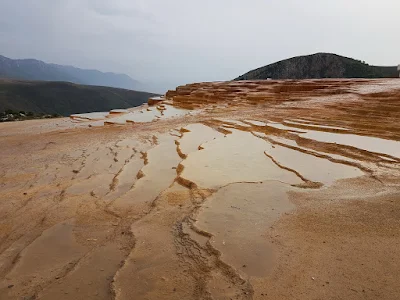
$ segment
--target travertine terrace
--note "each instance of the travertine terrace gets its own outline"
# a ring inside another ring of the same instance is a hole
[[[400,80],[330,80],[218,82],[190,84],[167,92],[164,98],[151,99],[148,105],[127,110],[74,115],[70,118],[19,122],[0,124],[1,147],[0,208],[0,299],[269,299],[400,299]]]

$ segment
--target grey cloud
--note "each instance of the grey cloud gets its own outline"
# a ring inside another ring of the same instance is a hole
[[[124,72],[141,81],[158,82],[169,85],[198,81],[231,79],[251,69],[288,57],[322,51],[336,53],[364,60],[372,64],[394,65],[399,63],[398,15],[400,4],[399,0],[355,0],[351,1],[343,0],[330,1],[326,0],[282,0],[278,1],[256,0],[205,0],[201,1],[173,0],[71,0],[67,1],[55,0],[0,0],[0,54],[12,57],[32,57],[50,62],[75,65],[84,68],[95,68],[105,71]]]
[[[118,0],[111,1],[105,0],[87,0],[88,7],[97,13],[101,15],[108,16],[114,16],[119,17],[119,16],[145,19],[150,21],[154,20],[154,16],[150,13],[139,9],[134,7],[134,2],[130,2]]]

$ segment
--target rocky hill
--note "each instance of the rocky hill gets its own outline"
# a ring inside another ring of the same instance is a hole
[[[155,95],[150,93],[108,87],[80,85],[64,82],[29,81],[9,80],[0,80],[0,113],[8,110],[47,114],[57,114],[67,116],[74,113],[81,113],[95,111],[106,111],[117,108],[125,108],[134,107],[146,102],[148,98]]]
[[[109,72],[105,73],[97,70],[87,70],[74,67],[46,63],[42,61],[33,59],[11,59],[0,55],[0,78],[14,79],[31,80],[58,81],[62,81],[88,85],[107,86],[129,89],[136,89],[140,88],[140,83],[125,74],[117,74]]]
[[[326,53],[318,53],[310,55],[295,57],[277,62],[248,72],[234,80],[261,80],[270,78],[275,79],[299,79],[322,78],[389,78],[398,77],[397,67],[393,66],[386,67],[382,66],[371,66],[361,61],[334,54]]]

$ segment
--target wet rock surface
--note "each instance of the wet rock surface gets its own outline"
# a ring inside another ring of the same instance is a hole
[[[0,299],[342,299],[399,299],[400,272],[400,82],[396,80],[305,80],[301,81],[249,81],[202,83],[187,85],[168,92],[164,98],[151,99],[148,105],[133,109],[75,115],[70,118],[0,124],[1,150],[0,165]]]

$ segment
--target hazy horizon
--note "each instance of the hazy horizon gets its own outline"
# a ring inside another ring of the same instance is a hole
[[[245,2],[236,0],[204,1],[191,2],[180,0],[165,1],[157,0],[138,1],[118,0],[111,2],[104,0],[72,0],[64,3],[52,0],[41,0],[34,2],[18,0],[0,0],[0,54],[12,58],[32,58],[55,64],[69,65],[86,69],[95,69],[105,72],[124,73],[141,82],[173,87],[180,84],[199,81],[230,80],[252,69],[291,57],[319,52],[328,52],[363,60],[372,65],[396,65],[400,63],[399,49],[400,41],[397,37],[399,2],[394,0],[372,1],[326,1],[306,0],[301,3],[295,0],[271,1],[254,0]]]

